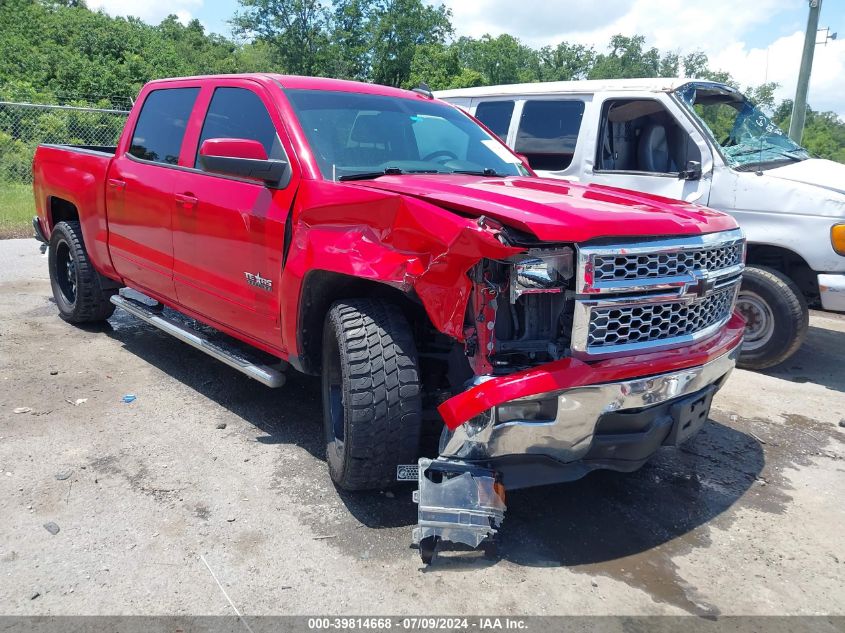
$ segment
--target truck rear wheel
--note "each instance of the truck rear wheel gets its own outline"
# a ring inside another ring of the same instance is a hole
[[[360,490],[384,488],[396,484],[397,465],[417,462],[421,424],[420,381],[416,348],[409,324],[398,307],[386,301],[371,299],[353,299],[335,303],[329,311],[324,324],[322,360],[322,388],[325,434],[329,472],[334,483],[345,490]]]
[[[99,276],[90,261],[85,247],[79,221],[58,222],[53,229],[49,243],[48,264],[53,294],[62,319],[72,323],[86,323],[102,321],[111,316],[115,307],[109,300],[114,291],[102,290]]]
[[[744,272],[742,284],[737,302],[737,308],[746,320],[745,337],[738,363],[739,367],[755,370],[767,369],[783,362],[796,352],[805,339],[809,323],[809,313],[805,298],[794,282],[778,271],[762,267],[748,267]]]

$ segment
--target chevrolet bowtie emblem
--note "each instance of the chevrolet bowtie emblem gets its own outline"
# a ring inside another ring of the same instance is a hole
[[[689,294],[693,294],[700,298],[707,296],[715,287],[715,280],[700,278],[693,284],[688,284],[686,292]]]

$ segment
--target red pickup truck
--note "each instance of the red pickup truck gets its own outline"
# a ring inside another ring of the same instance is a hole
[[[72,324],[104,320],[118,306],[272,387],[282,386],[287,368],[322,376],[325,437],[330,478],[344,490],[381,488],[403,479],[417,480],[420,521],[414,535],[427,561],[440,538],[480,546],[490,543],[504,514],[504,490],[575,479],[598,467],[632,472],[660,446],[682,443],[705,422],[712,397],[734,367],[744,328],[733,307],[744,264],[744,239],[731,217],[705,208],[635,192],[536,177],[524,161],[469,115],[420,89],[413,91],[327,79],[259,74],[168,79],[144,86],[116,148],[42,145],[34,156],[35,236],[48,245],[51,282],[60,315]],[[421,455],[421,437],[435,423],[443,429],[437,454]]]

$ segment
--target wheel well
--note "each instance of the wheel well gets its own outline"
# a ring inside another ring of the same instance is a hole
[[[325,317],[334,302],[342,299],[363,298],[386,298],[396,303],[412,323],[422,318],[428,320],[422,307],[413,295],[383,283],[327,271],[316,270],[309,273],[304,280],[300,298],[298,321],[298,330],[300,357],[291,361],[296,364],[297,359],[301,371],[311,374],[318,374],[320,370],[322,350],[322,334]]]
[[[799,288],[811,307],[816,306],[820,299],[817,276],[804,259],[799,255],[787,249],[777,246],[758,244],[749,244],[747,248],[746,264],[750,266],[763,266],[774,269],[788,276]]]
[[[64,221],[79,221],[79,212],[74,204],[64,199],[56,197],[50,197],[48,200],[48,211],[50,222],[50,226],[53,227],[59,222]]]

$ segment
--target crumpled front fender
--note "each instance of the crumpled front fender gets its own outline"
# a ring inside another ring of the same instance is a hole
[[[299,296],[303,278],[312,270],[322,270],[387,284],[407,292],[414,291],[422,303],[434,327],[443,333],[460,341],[464,340],[463,324],[472,285],[466,272],[482,258],[504,258],[525,250],[504,245],[498,238],[501,226],[483,219],[461,216],[421,200],[365,188],[347,187],[340,190],[332,183],[309,181],[298,190],[292,242],[283,278],[287,296]],[[296,324],[288,322],[285,338],[295,342]],[[342,198],[336,198],[338,190],[343,192]]]

